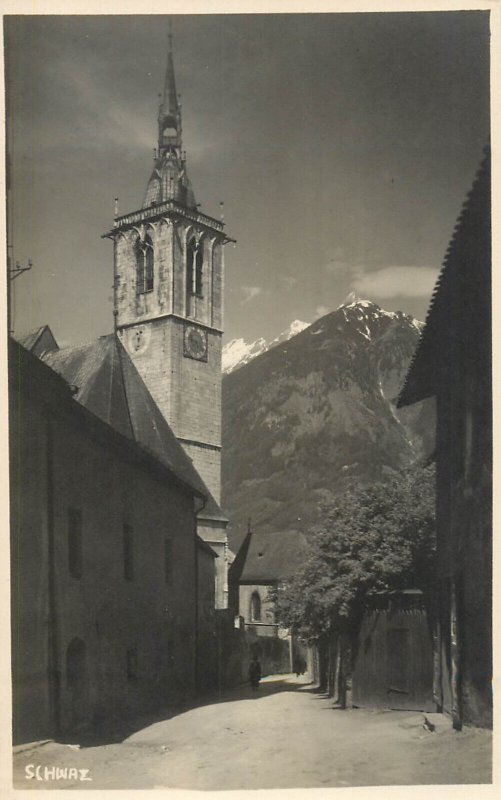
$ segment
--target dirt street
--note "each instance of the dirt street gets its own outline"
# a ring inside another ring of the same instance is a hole
[[[42,746],[17,752],[14,758],[15,787],[21,789],[67,788],[114,789],[178,788],[202,790],[336,787],[413,784],[488,783],[491,779],[491,733],[469,728],[459,733],[442,726],[432,733],[423,728],[423,715],[415,712],[344,710],[333,709],[331,700],[320,694],[302,678],[275,676],[265,679],[255,695],[246,687],[226,692],[220,699],[182,712],[138,730],[123,741],[81,747],[50,742]]]

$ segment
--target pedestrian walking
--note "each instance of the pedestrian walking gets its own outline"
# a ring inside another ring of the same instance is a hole
[[[248,675],[250,684],[253,691],[257,691],[258,689],[260,680],[262,676],[261,670],[261,666],[258,659],[257,655],[254,655],[249,667]]]

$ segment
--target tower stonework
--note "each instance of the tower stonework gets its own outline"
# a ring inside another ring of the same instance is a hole
[[[113,229],[106,234],[114,242],[114,310],[116,331],[157,404],[205,483],[211,495],[198,517],[197,532],[217,552],[216,601],[218,607],[226,607],[227,591],[227,521],[219,507],[221,492],[221,366],[223,319],[223,246],[230,240],[224,231],[224,222],[199,212],[187,173],[185,154],[182,149],[181,111],[176,90],[171,46],[168,55],[163,97],[158,115],[158,149],[141,210],[115,217]]]

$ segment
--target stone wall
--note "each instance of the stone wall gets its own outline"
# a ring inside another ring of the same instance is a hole
[[[218,557],[215,564],[215,609],[227,608],[227,558],[226,535],[226,523],[221,523],[214,520],[209,520],[198,517],[197,522],[198,535],[206,542],[208,542]]]
[[[197,636],[197,691],[203,694],[216,689],[218,685],[218,645],[216,625],[215,596],[215,583],[214,579],[216,566],[218,558],[211,554],[209,546],[199,544],[197,550],[198,566],[197,570],[198,580],[197,595],[198,613]]]

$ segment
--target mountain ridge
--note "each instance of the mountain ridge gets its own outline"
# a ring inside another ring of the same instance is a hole
[[[290,338],[267,349],[223,377],[223,506],[230,516],[229,538],[232,549],[237,548],[250,516],[254,529],[266,532],[289,530],[308,531],[319,519],[321,505],[352,486],[372,482],[429,456],[433,448],[433,409],[426,405],[397,411],[392,402],[397,395],[416,347],[423,324],[402,312],[387,312],[375,303],[354,299],[312,323]]]
[[[235,338],[231,340],[223,346],[222,355],[222,370],[224,374],[229,373],[240,367],[277,344],[288,340],[300,332],[310,324],[296,319],[289,326],[289,327],[276,337],[271,342],[267,342],[265,338],[261,337],[250,344],[246,343],[243,338]]]

